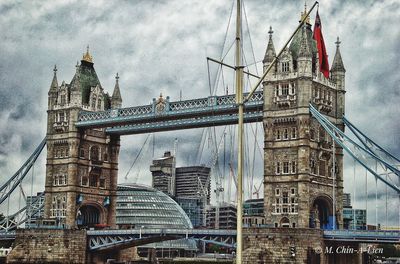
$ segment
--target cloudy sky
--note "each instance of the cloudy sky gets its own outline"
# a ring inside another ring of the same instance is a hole
[[[103,87],[112,94],[116,71],[120,76],[120,84],[124,107],[150,103],[161,92],[177,101],[181,91],[183,99],[209,96],[210,90],[206,57],[220,58],[226,55],[226,61],[232,63],[232,52],[229,48],[234,40],[234,29],[229,20],[233,1],[73,1],[26,1],[0,0],[0,184],[14,173],[39,143],[46,133],[47,94],[52,77],[54,64],[58,67],[58,82],[64,80],[69,83],[75,71],[75,65],[89,44],[94,60],[94,65]],[[400,4],[397,0],[377,1],[360,1],[321,1],[319,8],[328,55],[331,63],[334,55],[336,37],[340,35],[342,55],[346,69],[346,114],[349,119],[372,138],[396,155],[400,156],[399,88],[400,36]],[[269,25],[273,26],[275,47],[278,51],[297,25],[304,1],[285,1],[249,0],[245,2],[246,15],[244,22],[244,52],[247,64],[262,60],[266,48]],[[178,137],[178,165],[190,165],[195,164],[203,129],[178,132],[166,132],[155,135],[154,156],[159,157],[165,150],[173,148],[174,138]],[[125,182],[124,177],[138,151],[145,140],[146,135],[123,137],[120,164],[120,182]],[[150,145],[139,165],[135,164],[127,179],[150,184],[148,168],[153,153]],[[222,94],[226,84],[232,93],[232,73],[224,68],[224,77],[218,77],[217,66],[210,64],[211,90],[216,89],[218,94]],[[45,160],[43,155],[35,167],[34,192],[43,190]],[[345,190],[353,192],[353,163],[349,159],[345,166]],[[260,183],[262,172],[261,155],[250,147],[248,153],[255,153],[255,185]],[[365,207],[364,183],[358,183],[356,207]],[[201,161],[208,164],[211,150],[206,141]],[[396,210],[390,210],[389,215],[389,224],[394,225],[398,223]],[[388,199],[390,207],[398,208],[399,202],[391,192]],[[384,187],[379,185],[379,207],[385,203]],[[375,208],[375,194],[370,186],[368,205]],[[371,223],[375,221],[375,211],[371,210],[368,215]],[[364,179],[364,171],[357,169],[357,177]],[[261,65],[257,64],[259,68],[249,67],[252,72],[261,71]],[[223,128],[218,128],[217,141],[222,136]],[[381,209],[379,222],[383,222],[385,213]],[[257,139],[262,143],[260,125]],[[375,184],[372,178],[369,185]],[[312,25],[315,13],[311,17]],[[32,192],[27,186],[27,193]]]

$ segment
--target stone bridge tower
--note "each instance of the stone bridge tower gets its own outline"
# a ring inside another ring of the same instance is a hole
[[[80,130],[75,127],[79,111],[99,111],[121,107],[122,100],[120,94],[117,74],[113,95],[109,96],[102,87],[93,66],[93,61],[88,49],[81,61],[76,67],[76,72],[70,84],[64,82],[59,86],[57,81],[56,70],[54,67],[54,76],[48,94],[47,149],[46,177],[45,188],[45,219],[55,224],[69,228],[94,226],[99,224],[104,225],[115,226],[115,213],[119,147],[120,141],[118,136],[110,136],[106,134],[104,129],[96,129]]]
[[[314,40],[309,17],[304,26],[295,36],[289,47],[283,52],[275,66],[267,76],[263,84],[264,94],[264,118],[263,122],[265,133],[264,164],[264,190],[265,196],[264,203],[266,222],[273,227],[308,228],[332,228],[333,216],[335,212],[337,228],[342,226],[343,166],[343,153],[341,148],[336,145],[336,154],[335,207],[333,207],[333,198],[332,147],[333,143],[332,139],[311,115],[309,109],[310,102],[332,122],[344,131],[344,126],[341,118],[344,114],[345,98],[345,71],[341,57],[338,40],[336,53],[330,73],[330,78],[326,78],[320,71],[316,41]],[[272,28],[269,32],[269,40],[263,62],[265,70],[276,56],[272,38]]]

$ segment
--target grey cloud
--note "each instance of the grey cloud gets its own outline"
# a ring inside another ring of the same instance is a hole
[[[111,93],[115,83],[115,72],[121,73],[120,85],[125,107],[149,103],[161,93],[177,101],[181,89],[184,99],[209,96],[206,56],[217,58],[222,54],[222,46],[231,6],[231,1],[194,1],[188,2],[177,1],[121,1],[116,4],[106,1],[6,1],[0,3],[0,30],[3,35],[0,44],[0,154],[0,168],[1,174],[0,183],[5,181],[4,175],[12,175],[29,155],[45,134],[46,124],[47,92],[52,78],[52,68],[55,63],[58,67],[58,81],[70,82],[75,70],[75,65],[89,43],[99,78],[105,89]],[[399,135],[400,127],[398,102],[400,98],[398,90],[399,76],[399,49],[400,29],[396,26],[400,16],[399,3],[393,0],[381,1],[321,1],[319,9],[330,62],[334,57],[336,36],[341,36],[341,50],[346,69],[347,93],[346,115],[358,126],[379,143],[400,156]],[[263,59],[266,46],[269,26],[273,25],[275,49],[279,50],[296,26],[303,8],[303,1],[263,1],[245,1],[256,61]],[[189,130],[181,132],[167,132],[156,134],[156,157],[162,155],[164,150],[173,148],[173,139],[178,136],[179,142],[178,162],[184,165],[191,165],[196,156],[202,130]],[[123,136],[121,149],[120,176],[121,182],[146,136]],[[38,191],[43,189],[44,169],[45,161],[43,157],[36,169],[37,176],[35,187]],[[152,156],[146,153],[148,161],[143,161],[139,179],[150,184],[148,168]],[[345,190],[351,190],[351,163],[345,163]],[[250,43],[245,29],[244,47],[246,59],[251,62]],[[233,20],[223,52],[227,51],[234,38]],[[225,83],[232,93],[232,72],[224,69]],[[212,84],[216,77],[217,66],[210,64]],[[262,164],[257,156],[256,175],[263,172]],[[233,64],[233,53],[229,52],[226,62]],[[207,163],[211,152],[204,152],[203,162]],[[218,87],[218,93],[222,94],[225,87]],[[259,73],[263,69],[258,65]],[[221,136],[221,127],[217,133]]]

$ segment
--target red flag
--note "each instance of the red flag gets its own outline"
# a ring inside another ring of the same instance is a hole
[[[319,59],[320,70],[326,78],[329,78],[329,65],[328,58],[326,50],[322,33],[322,27],[318,11],[317,11],[314,28],[313,37],[316,40],[317,44]]]

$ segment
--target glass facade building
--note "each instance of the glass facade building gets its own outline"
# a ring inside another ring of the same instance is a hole
[[[146,186],[134,184],[127,184],[125,185],[119,185],[117,191],[116,222],[119,228],[137,228],[135,229],[157,228],[162,229],[167,228],[192,229],[193,226],[189,218],[180,206],[170,197],[164,193],[153,188]],[[197,251],[197,246],[195,240],[180,239],[182,240],[176,240],[150,244],[140,247],[143,248],[170,249],[189,251]]]

